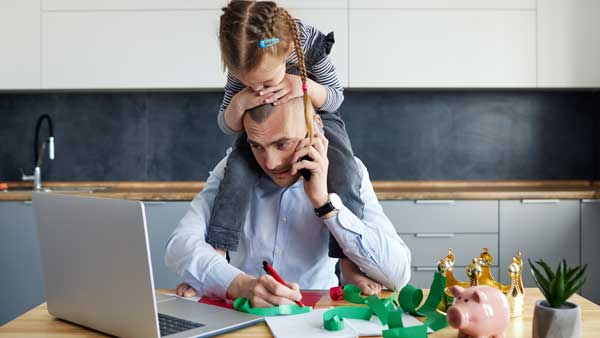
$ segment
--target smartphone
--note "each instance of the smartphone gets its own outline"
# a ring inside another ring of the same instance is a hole
[[[304,179],[304,180],[309,181],[311,177],[312,173],[309,169],[304,168],[299,170],[300,173]],[[313,127],[318,129],[320,133],[324,135],[324,131],[320,124],[317,123],[313,121]],[[310,156],[306,155],[298,160],[299,161],[305,160],[312,161],[312,159]],[[308,134],[307,137],[308,139]]]

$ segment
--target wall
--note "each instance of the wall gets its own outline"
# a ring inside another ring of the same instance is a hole
[[[345,101],[341,109],[355,152],[368,166],[373,180],[540,179],[592,179],[600,177],[599,139],[600,118],[598,112],[600,94],[590,91],[488,90],[419,90],[347,90]],[[108,92],[0,93],[0,180],[20,180],[20,167],[29,173],[33,170],[33,139],[35,120],[43,113],[51,114],[55,125],[56,161],[45,160],[43,167],[44,179],[61,181],[96,180],[206,180],[209,171],[223,155],[233,138],[222,133],[216,125],[217,110],[222,98],[222,92]]]

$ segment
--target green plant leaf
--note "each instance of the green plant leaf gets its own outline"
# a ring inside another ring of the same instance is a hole
[[[551,281],[550,286],[551,301],[550,302],[551,307],[556,308],[560,307],[562,305],[561,300],[563,299],[565,288],[564,278],[565,272],[565,262],[564,260],[559,263],[556,271],[555,278]]]
[[[585,272],[587,268],[587,264],[585,264],[582,269],[581,266],[578,266],[579,271],[570,279],[566,281],[567,287],[568,288],[574,285],[575,284],[585,276]]]
[[[532,269],[532,274],[534,278],[534,279],[538,285],[538,287],[542,287],[547,289],[549,285],[549,282],[545,277],[531,261],[532,260],[528,260],[529,264]]]
[[[571,288],[565,291],[565,301],[571,296],[575,293],[580,289],[582,288],[586,281],[586,278],[584,278],[581,280]]]
[[[567,281],[571,280],[571,279],[577,272],[581,267],[582,266],[576,266],[578,267],[570,268],[568,269],[566,274],[565,279]]]
[[[531,273],[533,277],[535,282],[540,290],[543,294],[547,301],[550,302],[550,297],[549,282],[541,273],[532,262],[528,259],[531,269]]]
[[[542,260],[538,260],[537,263],[543,268],[546,273],[547,279],[550,281],[554,279],[555,277],[555,275],[550,267],[546,262]]]

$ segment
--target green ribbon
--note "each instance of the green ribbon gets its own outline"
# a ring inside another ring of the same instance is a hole
[[[354,285],[345,285],[344,290],[344,299],[349,302],[359,304],[367,304],[368,307],[343,307],[335,308],[324,313],[323,317],[325,329],[332,331],[344,329],[343,318],[370,320],[372,313],[376,315],[383,325],[388,325],[389,329],[382,332],[383,338],[427,338],[427,327],[437,331],[448,326],[446,316],[436,310],[443,298],[446,278],[442,275],[436,272],[430,288],[430,292],[423,306],[417,309],[423,298],[423,291],[411,285],[407,285],[401,290],[399,296],[396,290],[389,298],[380,299],[374,295],[367,297],[361,296],[361,289]],[[424,324],[405,328],[402,321],[402,315],[405,311],[415,316],[425,317]]]
[[[343,319],[348,318],[368,320],[372,317],[373,311],[368,307],[342,306],[326,311],[323,315],[323,320],[325,329],[331,331],[338,331],[344,329],[344,324]]]
[[[362,291],[358,286],[351,284],[347,284],[343,289],[343,295],[345,300],[351,303],[358,304],[365,304],[367,299],[367,297],[365,297],[361,296]]]
[[[255,308],[251,306],[247,298],[240,297],[234,300],[233,305],[234,309],[238,311],[253,314],[259,316],[268,316],[289,315],[293,315],[306,313],[311,311],[313,309],[310,307],[301,307],[295,304],[285,304],[273,307],[261,308]]]
[[[421,308],[416,309],[423,299],[423,291],[412,285],[407,285],[401,290],[399,298],[400,305],[404,311],[410,313],[411,315],[425,317],[429,315],[430,313],[435,312],[443,297],[446,282],[446,278],[437,272],[436,272],[431,286],[429,294],[427,299]]]

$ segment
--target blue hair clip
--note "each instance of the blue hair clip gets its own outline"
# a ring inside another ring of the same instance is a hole
[[[281,40],[278,38],[271,38],[267,39],[264,39],[259,42],[259,46],[260,48],[264,48],[272,46],[278,43]]]

